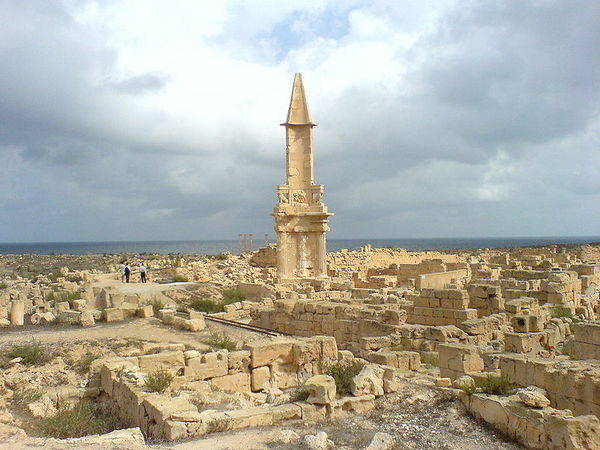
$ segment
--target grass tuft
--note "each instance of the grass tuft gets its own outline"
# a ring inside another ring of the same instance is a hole
[[[42,397],[44,393],[41,389],[29,388],[21,388],[14,391],[12,398],[13,402],[20,405],[27,405],[38,400]]]
[[[302,387],[298,387],[291,392],[289,401],[292,402],[306,401],[308,398],[310,394],[308,390],[308,389]]]
[[[227,336],[221,333],[212,332],[208,338],[205,341],[207,344],[215,348],[224,349],[230,351],[234,351],[238,348],[236,342],[232,340]]]
[[[222,294],[224,299],[222,301],[224,305],[235,303],[241,301],[246,300],[246,296],[243,291],[238,288],[230,288],[224,290]]]
[[[155,372],[149,375],[146,381],[146,388],[152,392],[162,393],[169,387],[173,380],[173,375],[166,370],[163,369]]]
[[[162,300],[158,299],[153,299],[150,305],[152,305],[153,309],[154,316],[157,316],[160,310],[164,308],[165,304]]]
[[[500,376],[489,375],[484,378],[477,378],[474,385],[463,387],[463,391],[470,395],[477,392],[481,392],[486,394],[506,396],[507,395],[511,395],[516,390],[516,385],[510,382],[504,375]]]
[[[351,394],[351,381],[354,376],[358,375],[364,366],[364,363],[357,361],[352,361],[350,362],[338,362],[328,367],[325,373],[333,377],[335,382],[337,394],[341,396]]]
[[[5,282],[0,282],[0,289],[6,289],[8,286],[9,285]]]
[[[91,365],[95,360],[100,358],[101,356],[92,352],[88,350],[81,359],[77,362],[76,366],[77,370],[81,373],[85,373],[89,372]]]
[[[223,312],[224,310],[224,306],[222,303],[218,302],[208,299],[200,298],[196,298],[190,303],[190,307],[198,311],[210,313]]]
[[[11,358],[23,358],[22,363],[29,365],[40,365],[45,363],[51,358],[46,352],[44,348],[39,342],[35,340],[26,344],[17,344],[12,347],[10,354]]]
[[[176,282],[188,282],[189,280],[186,276],[180,275],[176,275],[173,277],[173,281]]]
[[[74,405],[60,408],[57,414],[48,418],[42,419],[39,425],[39,429],[44,436],[61,439],[73,438],[96,434],[103,434],[122,427],[117,422],[117,418],[115,414],[104,410],[85,398]]]

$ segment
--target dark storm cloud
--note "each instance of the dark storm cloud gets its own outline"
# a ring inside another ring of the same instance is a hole
[[[333,220],[334,236],[421,236],[547,234],[591,234],[600,227],[600,218],[592,211],[600,196],[597,167],[600,162],[598,141],[590,130],[599,119],[600,87],[600,3],[593,1],[546,1],[509,0],[497,2],[458,2],[408,49],[393,48],[406,71],[397,83],[359,83],[340,92],[308,91],[313,114],[320,126],[315,131],[316,180],[326,185],[328,205],[337,215]],[[125,76],[118,71],[120,53],[111,43],[110,29],[76,19],[78,2],[0,2],[0,130],[0,165],[6,169],[0,182],[0,241],[118,239],[233,238],[240,232],[265,232],[273,228],[269,214],[274,202],[274,185],[283,181],[283,129],[270,122],[263,125],[274,132],[261,133],[252,117],[244,123],[246,102],[242,99],[229,119],[210,125],[215,105],[180,94],[178,101],[197,102],[199,119],[187,122],[189,114],[173,112],[160,96],[176,87],[181,80],[166,70],[141,70]],[[276,36],[282,26],[292,22],[288,13],[257,32],[261,41],[271,36],[279,47],[289,41],[295,46],[326,38],[334,50],[350,41],[349,8],[333,4],[310,16],[310,39],[290,40],[288,35]],[[413,31],[421,26],[421,2],[413,2],[408,16],[396,2],[354,2],[355,9],[389,20],[393,29]],[[269,93],[271,87],[254,87],[257,77],[246,79],[242,71],[236,81],[246,89]],[[283,65],[299,48],[277,48]],[[335,30],[323,28],[323,20],[330,16],[344,25]],[[276,105],[284,118],[287,90]],[[208,43],[231,42],[235,35],[212,38]],[[318,55],[304,63],[317,65],[325,57]],[[242,47],[253,31],[244,29]],[[235,29],[236,23],[227,23],[223,29]],[[390,44],[384,35],[379,45]]]

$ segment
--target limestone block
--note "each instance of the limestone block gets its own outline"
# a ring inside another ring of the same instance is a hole
[[[145,305],[140,307],[139,307],[137,311],[137,316],[143,318],[153,317],[154,313],[153,306],[151,305]]]
[[[41,313],[40,322],[42,324],[48,324],[53,322],[56,320],[56,316],[51,312],[47,312],[42,314]]]
[[[550,405],[550,401],[546,396],[546,394],[544,390],[535,386],[530,386],[530,387],[518,390],[517,394],[522,402],[527,405],[533,407],[538,408],[542,408],[546,407]]]
[[[273,415],[270,408],[262,407],[255,407],[251,408],[235,410],[226,412],[230,422],[230,429],[235,429],[252,427],[269,426],[273,424]]]
[[[80,322],[80,317],[82,313],[78,311],[68,310],[66,310],[59,313],[57,319],[58,323],[75,324],[79,324]]]
[[[391,450],[394,446],[395,438],[391,435],[387,433],[381,432],[377,432],[373,437],[370,443],[365,450]]]
[[[267,388],[271,385],[269,382],[271,377],[270,370],[268,366],[261,367],[252,369],[251,376],[251,386],[253,392],[257,392]]]
[[[79,322],[82,327],[83,326],[91,326],[95,325],[95,321],[93,313],[89,311],[84,311],[80,313]]]
[[[250,391],[250,374],[241,372],[236,374],[221,376],[223,377],[215,377],[211,379],[211,385],[220,390],[225,392],[232,393],[240,392],[241,393],[246,393]]]
[[[294,340],[283,340],[260,342],[247,344],[246,348],[251,351],[251,367],[254,368],[271,364],[275,361],[286,363],[291,362],[293,357],[293,350]]]
[[[307,449],[312,450],[333,450],[335,447],[334,442],[330,440],[325,432],[321,431],[313,435],[309,434],[304,437],[303,442]]]
[[[122,309],[118,308],[107,308],[103,311],[104,313],[104,318],[106,322],[111,322],[120,321],[124,320],[124,314]]]
[[[204,380],[215,377],[224,376],[228,374],[228,356],[226,352],[213,352],[204,354],[197,358],[192,358],[187,361],[184,373],[185,377],[190,377],[197,380]]]
[[[182,439],[187,437],[187,428],[185,424],[181,422],[168,420],[163,423],[164,431],[164,436],[166,440],[171,441]]]
[[[77,311],[82,311],[86,308],[86,304],[87,304],[86,300],[80,299],[73,301],[73,309]]]
[[[228,359],[228,373],[231,374],[239,372],[249,372],[249,368],[251,359],[251,355],[250,351],[244,350],[229,352]]]
[[[329,404],[335,399],[336,393],[336,389],[335,380],[330,375],[317,375],[306,380],[304,387],[308,390],[309,394],[307,401],[308,403],[317,404]]]
[[[273,422],[278,423],[287,420],[291,420],[302,419],[302,409],[296,404],[290,403],[281,405],[270,408],[273,415]]]
[[[200,318],[192,319],[185,320],[185,327],[188,331],[197,332],[202,330],[206,328],[205,322],[203,317]]]
[[[275,388],[284,389],[296,387],[299,385],[299,381],[298,374],[294,365],[290,364],[285,364],[273,363],[271,366],[271,387]]]
[[[548,448],[553,449],[589,449],[600,448],[600,421],[596,416],[590,415],[585,415],[574,417],[555,415],[551,414],[547,416],[547,422],[545,428]]]
[[[152,373],[162,369],[166,369],[172,372],[176,372],[184,366],[184,357],[182,351],[169,351],[148,355],[139,356],[139,366],[141,370],[147,373]]]
[[[57,314],[58,315],[62,312],[70,310],[70,304],[67,302],[57,302],[55,306]]]
[[[353,395],[358,396],[372,394],[377,397],[384,394],[383,383],[383,378],[385,371],[383,368],[378,365],[372,364],[366,364],[359,374],[352,378],[351,383],[351,390]]]

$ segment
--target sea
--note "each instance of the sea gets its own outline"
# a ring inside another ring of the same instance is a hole
[[[0,254],[73,254],[77,255],[90,254],[116,254],[123,253],[140,254],[147,253],[170,254],[219,254],[224,252],[239,253],[239,245],[237,240],[187,240],[183,241],[125,241],[103,242],[51,242],[29,243],[0,243]],[[586,237],[536,237],[472,238],[421,238],[385,239],[339,239],[331,238],[327,240],[327,250],[332,253],[343,249],[356,250],[367,244],[371,244],[374,248],[381,247],[402,248],[412,251],[455,249],[501,248],[516,247],[542,246],[552,244],[573,244],[600,243],[600,236]],[[263,245],[262,240],[253,244],[255,249]]]

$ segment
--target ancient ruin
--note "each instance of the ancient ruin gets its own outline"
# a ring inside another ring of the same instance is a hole
[[[301,74],[296,73],[294,79],[289,109],[286,122],[281,124],[286,130],[286,183],[277,187],[278,203],[274,209],[275,229],[277,236],[277,274],[279,281],[309,278],[327,278],[327,271],[325,259],[326,249],[326,233],[329,229],[327,222],[331,214],[323,203],[324,187],[314,183],[313,142],[313,129],[316,125],[311,118],[305,93]]]

